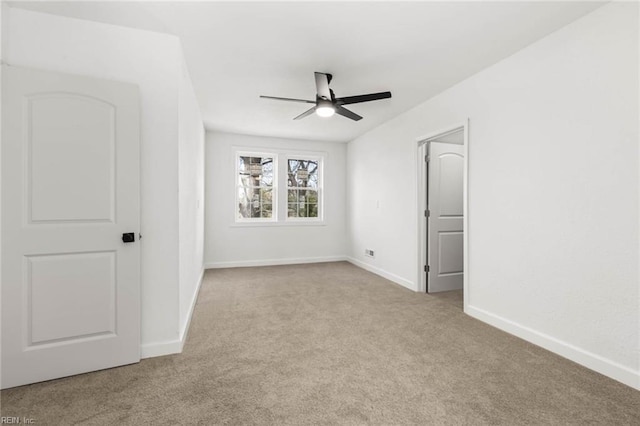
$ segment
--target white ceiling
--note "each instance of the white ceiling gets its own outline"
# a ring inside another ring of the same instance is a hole
[[[11,2],[12,6],[73,17],[174,34],[181,38],[187,64],[207,128],[227,132],[302,139],[346,142],[407,110],[602,5],[596,2],[401,2],[395,1],[379,2],[141,2],[47,2]],[[365,118],[356,122],[338,116],[323,119],[314,115],[299,121],[292,121],[293,117],[308,109],[308,105],[260,99],[259,95],[315,99],[314,71],[333,73],[331,86],[338,97],[390,90],[393,99],[350,105],[350,109]]]

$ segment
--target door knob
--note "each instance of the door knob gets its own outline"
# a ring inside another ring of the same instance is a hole
[[[135,234],[132,232],[128,233],[123,233],[122,236],[122,241],[125,243],[130,243],[135,241]]]

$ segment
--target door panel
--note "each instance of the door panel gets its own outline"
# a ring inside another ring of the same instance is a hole
[[[428,204],[430,213],[428,221],[428,254],[429,258],[428,287],[428,292],[435,292],[462,289],[463,285],[463,177],[464,160],[462,145],[434,142],[429,142]]]
[[[438,172],[437,180],[439,187],[437,191],[439,198],[437,201],[439,216],[437,217],[443,218],[448,217],[457,218],[463,216],[463,163],[461,155],[451,152],[439,154],[434,161],[440,163],[435,166]],[[457,147],[452,149],[458,151]],[[452,148],[445,148],[451,151]]]
[[[140,360],[140,250],[138,242],[124,244],[120,238],[124,232],[138,232],[140,226],[139,183],[139,108],[138,89],[134,85],[51,72],[7,66],[3,68],[2,131],[2,388],[11,387],[136,362]]]
[[[460,232],[440,232],[439,237],[438,250],[439,248],[438,258],[439,262],[438,267],[440,275],[441,274],[461,273],[463,269],[463,260],[461,255],[463,247],[463,234]]]
[[[78,221],[114,221],[115,157],[115,106],[93,98],[62,93],[49,93],[45,95],[27,96],[27,110],[26,114],[29,168],[27,185],[31,222]]]
[[[27,257],[27,292],[29,299],[27,316],[29,321],[27,330],[30,337],[28,347],[44,343],[69,341],[99,334],[115,334],[116,305],[115,301],[116,253],[112,252],[63,254]]]

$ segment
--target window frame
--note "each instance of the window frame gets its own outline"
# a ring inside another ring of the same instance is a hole
[[[323,180],[324,170],[324,156],[322,155],[305,153],[294,153],[292,154],[286,154],[284,157],[285,164],[287,165],[285,180],[284,190],[286,191],[285,197],[286,205],[284,221],[292,223],[324,223],[324,205],[323,192],[324,184]],[[316,188],[318,204],[317,217],[288,217],[288,192],[292,189],[299,191],[302,187],[290,187],[288,183],[288,164],[289,160],[313,161],[317,163],[317,188]]]
[[[235,162],[234,189],[235,194],[234,217],[236,223],[257,224],[273,223],[278,221],[278,209],[279,205],[278,188],[278,154],[262,151],[235,150],[234,157]],[[273,158],[273,182],[271,186],[272,196],[272,217],[247,218],[241,217],[239,210],[240,200],[239,195],[239,191],[242,185],[240,183],[240,157],[248,157]]]
[[[325,160],[327,156],[326,152],[279,149],[267,149],[233,146],[232,157],[235,164],[232,169],[234,173],[233,182],[234,194],[233,198],[235,201],[234,205],[233,220],[231,226],[236,227],[300,226],[325,226],[324,173]],[[239,178],[240,174],[239,165],[241,156],[248,157],[266,157],[273,158],[274,172],[272,190],[272,218],[242,218],[239,211],[239,193],[240,183]],[[288,165],[288,160],[318,161],[318,178],[317,184],[318,212],[318,217],[288,217]]]

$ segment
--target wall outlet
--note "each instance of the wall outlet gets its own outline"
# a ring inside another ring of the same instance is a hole
[[[373,250],[369,249],[365,249],[365,256],[367,256],[373,258],[375,257],[375,254]]]

